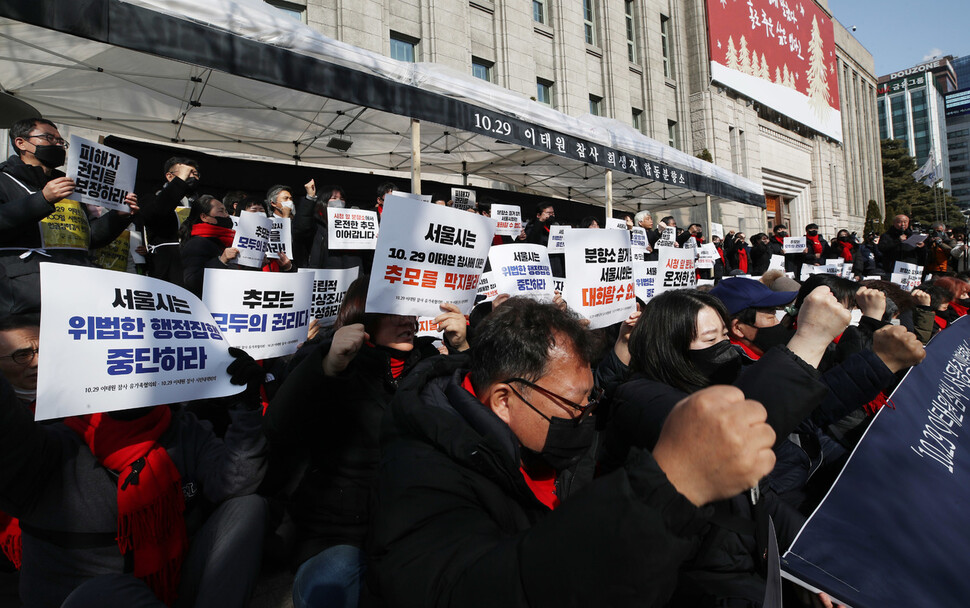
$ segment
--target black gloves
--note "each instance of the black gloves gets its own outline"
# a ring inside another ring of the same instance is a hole
[[[227,367],[227,373],[231,376],[230,381],[233,384],[247,386],[247,392],[258,396],[261,384],[265,381],[266,373],[262,367],[249,355],[244,351],[238,348],[233,347],[229,347],[228,353],[236,359]]]

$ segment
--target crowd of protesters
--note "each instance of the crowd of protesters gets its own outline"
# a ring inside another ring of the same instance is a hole
[[[627,321],[594,331],[558,297],[552,303],[504,295],[476,306],[469,317],[448,301],[439,306],[440,343],[417,335],[416,318],[365,311],[371,254],[328,247],[327,208],[348,205],[340,186],[271,186],[261,201],[236,193],[195,196],[204,173],[192,158],[174,157],[165,164],[158,191],[126,199],[131,211],[89,217],[90,247],[104,246],[134,221],[145,234],[146,273],[201,294],[205,268],[237,268],[231,216],[248,210],[292,219],[293,252],[252,271],[292,272],[299,268],[361,268],[331,328],[316,327],[293,356],[258,362],[236,348],[226,373],[241,390],[235,397],[129,409],[38,423],[33,418],[40,350],[39,261],[91,265],[82,251],[45,250],[36,225],[72,193],[73,183],[60,172],[66,145],[52,122],[29,118],[9,130],[15,154],[0,167],[0,562],[19,577],[20,599],[27,606],[245,606],[267,564],[291,570],[295,606],[762,606],[766,596],[768,519],[783,551],[831,485],[854,446],[908,368],[922,362],[925,342],[968,311],[966,236],[937,222],[916,246],[907,216],[897,216],[886,234],[857,236],[843,229],[828,241],[809,223],[805,251],[784,254],[785,225],[749,237],[734,231],[711,239],[718,251],[711,287],[670,291],[639,304]],[[680,231],[671,215],[656,221],[643,210],[622,220],[646,230],[648,261],[666,229],[675,229],[674,247],[708,238],[700,223]],[[539,204],[518,237],[496,237],[494,243],[522,242],[547,245],[556,217],[553,203]],[[924,266],[924,284],[910,292],[889,281],[896,261]],[[852,265],[852,279],[816,273],[801,282],[801,268],[836,258]],[[379,213],[394,183],[380,185],[371,207]],[[791,587],[791,605],[830,600],[801,596]],[[773,255],[784,255],[783,269],[768,271]],[[488,203],[470,211],[489,216]]]

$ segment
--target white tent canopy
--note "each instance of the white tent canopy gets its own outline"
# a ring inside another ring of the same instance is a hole
[[[410,170],[412,159],[412,118],[421,122],[414,135],[425,174],[470,176],[502,182],[524,192],[601,204],[606,200],[606,173],[611,171],[612,195],[618,209],[671,208],[702,203],[705,197],[765,207],[761,185],[646,137],[620,122],[592,116],[571,117],[500,87],[438,65],[404,63],[330,39],[257,0],[10,0],[0,4],[0,89],[30,104],[52,121],[108,133],[223,152],[333,167],[350,167],[378,172]]]

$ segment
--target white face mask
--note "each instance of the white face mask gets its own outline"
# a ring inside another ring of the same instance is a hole
[[[281,201],[280,206],[287,208],[291,211],[295,211],[295,205],[292,200],[289,200],[285,201]]]
[[[334,199],[327,202],[328,207],[335,208],[345,208],[346,204],[344,200]]]

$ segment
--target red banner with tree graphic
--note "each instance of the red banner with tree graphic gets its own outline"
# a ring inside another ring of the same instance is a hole
[[[812,2],[780,0],[707,0],[710,59],[713,79],[819,132],[841,141],[842,135],[833,25],[832,19]]]

